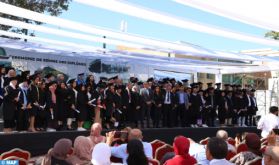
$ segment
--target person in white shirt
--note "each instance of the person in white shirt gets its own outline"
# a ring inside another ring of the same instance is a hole
[[[217,130],[216,137],[224,140],[225,141],[226,141],[228,148],[228,150],[236,153],[236,149],[235,146],[234,146],[230,144],[229,144],[227,140],[228,140],[228,135],[227,131],[223,130],[219,130],[218,132]]]
[[[272,130],[272,129],[276,129],[279,128],[279,123],[278,112],[278,108],[277,106],[274,106],[270,107],[269,111],[271,112],[265,116],[261,117],[261,119],[259,120],[257,128],[261,130],[262,130],[261,136],[264,138],[266,138]]]
[[[209,161],[210,161],[209,165],[233,165],[233,163],[231,163],[225,159],[227,155],[228,151],[227,143],[222,139],[214,137],[209,140],[207,145],[206,148],[206,156]]]
[[[111,147],[111,155],[118,158],[121,158],[123,162],[123,164],[127,164],[128,153],[127,152],[127,144],[122,144],[122,145],[114,147]],[[142,137],[143,138],[141,130],[137,129],[132,129],[129,133],[128,137],[128,141],[134,139],[136,139],[142,141]],[[142,142],[145,154],[148,159],[152,159],[152,147],[150,143],[146,142]],[[114,140],[115,131],[113,132],[111,132],[107,133],[107,144],[110,145]]]
[[[190,143],[189,154],[192,156],[196,159],[198,164],[201,165],[209,165],[209,160],[207,160],[206,155],[206,151],[204,146],[195,142],[191,139],[189,139]]]

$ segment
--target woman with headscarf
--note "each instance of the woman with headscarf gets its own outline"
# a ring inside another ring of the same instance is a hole
[[[96,145],[93,150],[92,154],[92,158],[91,163],[94,165],[122,165],[119,163],[111,163],[110,159],[111,155],[111,150],[108,144],[104,143],[100,143]]]
[[[83,165],[90,164],[91,158],[92,149],[91,144],[92,142],[87,137],[83,136],[79,136],[75,139],[74,144],[74,154],[70,157],[67,160],[68,163],[72,165]]]
[[[234,158],[231,158],[230,162],[235,163],[237,165],[243,165],[247,162],[256,158],[257,157],[262,156],[262,154],[260,150],[261,148],[261,144],[260,137],[255,133],[247,133],[245,138],[245,142],[248,148],[248,151],[242,152],[241,152],[233,157]]]
[[[88,137],[91,141],[92,143],[91,144],[92,146],[90,147],[94,148],[95,145],[102,142],[105,142],[106,138],[105,137],[101,135],[102,129],[102,128],[101,124],[97,123],[94,123],[91,127],[91,129],[90,136]]]
[[[67,159],[71,156],[73,152],[72,146],[72,142],[70,139],[66,139],[64,138],[59,140],[55,143],[55,144],[53,148],[49,150],[47,154],[43,159],[41,164],[44,165],[51,165],[55,164],[64,165],[69,165],[66,160]]]
[[[174,139],[174,141],[173,146],[175,154],[175,156],[171,159],[166,162],[165,165],[193,165],[197,163],[196,159],[193,157],[189,155],[190,142],[186,137],[182,136],[179,136]]]

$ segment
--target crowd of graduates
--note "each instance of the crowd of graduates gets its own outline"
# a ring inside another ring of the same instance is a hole
[[[207,83],[207,88],[203,88],[205,85],[201,82],[189,84],[187,79],[181,81],[177,81],[173,78],[165,78],[158,80],[151,78],[144,82],[139,81],[137,77],[130,77],[128,83],[123,83],[123,80],[118,76],[108,78],[104,77],[100,77],[98,83],[94,76],[90,74],[85,77],[84,73],[79,74],[77,78],[66,80],[63,74],[54,75],[52,74],[43,74],[40,70],[30,75],[30,71],[23,71],[17,75],[15,69],[11,67],[7,68],[0,66],[1,75],[0,82],[0,102],[3,113],[4,125],[4,132],[21,131],[32,131],[30,132],[42,131],[71,130],[76,129],[80,131],[85,130],[83,127],[85,121],[97,122],[102,124],[106,128],[114,128],[123,127],[129,125],[140,128],[177,127],[212,127],[217,125],[226,126],[250,126],[255,125],[255,117],[257,109],[257,103],[254,94],[256,91],[248,86],[244,89],[239,85],[224,84],[224,90],[221,89],[222,83]]]

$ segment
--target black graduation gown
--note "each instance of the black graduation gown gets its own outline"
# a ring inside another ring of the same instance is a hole
[[[161,119],[162,110],[164,101],[164,97],[162,93],[157,94],[157,93],[154,92],[153,98],[154,104],[154,126],[157,127],[159,126],[159,123]],[[161,107],[159,107],[159,104],[161,104]]]
[[[3,103],[3,109],[4,127],[7,128],[13,128],[15,125],[15,115],[17,108],[17,102],[15,100],[18,96],[18,89],[14,89],[10,86],[7,86],[5,89],[5,91]]]
[[[122,99],[121,95],[115,94],[114,96],[115,108],[114,117],[115,117],[117,121],[121,120],[122,113]],[[121,112],[119,112],[120,110]]]
[[[227,96],[226,97],[227,102],[228,110],[226,114],[226,118],[232,118],[234,115],[234,110],[233,112],[234,108],[234,101],[232,96],[231,98]]]
[[[218,117],[220,121],[221,124],[224,124],[227,112],[225,104],[226,106],[227,102],[227,101],[225,97],[221,96],[219,99],[218,106]]]
[[[140,119],[141,113],[141,109],[140,105],[141,106],[142,103],[140,102],[142,101],[141,98],[140,94],[137,92],[131,92],[131,108],[132,116],[131,114],[132,120],[132,121],[136,121]],[[138,109],[137,110],[138,105],[140,108]]]
[[[60,121],[66,122],[67,116],[68,116],[67,114],[69,110],[68,94],[69,94],[67,90],[68,89],[65,89],[57,88],[56,92],[57,106],[57,119]]]
[[[197,93],[196,95],[192,94],[191,93],[189,101],[191,104],[190,109],[189,107],[189,112],[192,119],[195,120],[196,120],[199,114],[201,109],[200,109],[202,106],[202,102],[201,98]]]
[[[30,116],[36,116],[39,109],[38,107],[33,104],[37,102],[39,102],[39,91],[38,87],[32,84],[28,90],[28,99],[32,107],[29,111]]]
[[[24,107],[23,108],[24,100],[24,96],[26,97],[26,101],[27,101],[26,105],[28,105],[28,98],[27,91],[23,91],[22,89],[19,89],[19,98],[16,116],[17,116],[17,130],[20,131],[27,130],[28,128],[28,111],[27,109],[23,109]]]
[[[88,101],[88,98],[87,93],[84,91],[79,91],[77,97],[77,111],[78,109],[80,113],[78,113],[78,120],[81,121],[85,121],[87,118],[88,113],[87,108],[89,99]]]
[[[237,97],[236,100],[236,108],[238,112],[237,111],[238,116],[245,116],[246,112],[247,111],[240,111],[246,108],[245,103],[245,102],[244,98]]]
[[[75,118],[75,112],[72,108],[72,106],[73,104],[76,108],[76,95],[73,89],[71,88],[70,87],[67,91],[68,95],[67,93],[67,101],[68,99],[67,103],[68,109],[67,114],[67,118]]]
[[[113,93],[109,91],[107,91],[106,93],[106,97],[105,106],[106,104],[105,116],[107,119],[108,121],[112,116],[113,111],[114,113],[114,108],[116,107],[112,106],[115,104],[115,100],[114,102],[115,97]]]

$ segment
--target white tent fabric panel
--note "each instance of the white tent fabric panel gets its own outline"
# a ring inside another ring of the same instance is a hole
[[[173,0],[173,1],[208,12],[224,17],[231,19],[248,24],[262,28],[270,30],[279,31],[279,9],[278,11],[279,1],[277,0]]]

